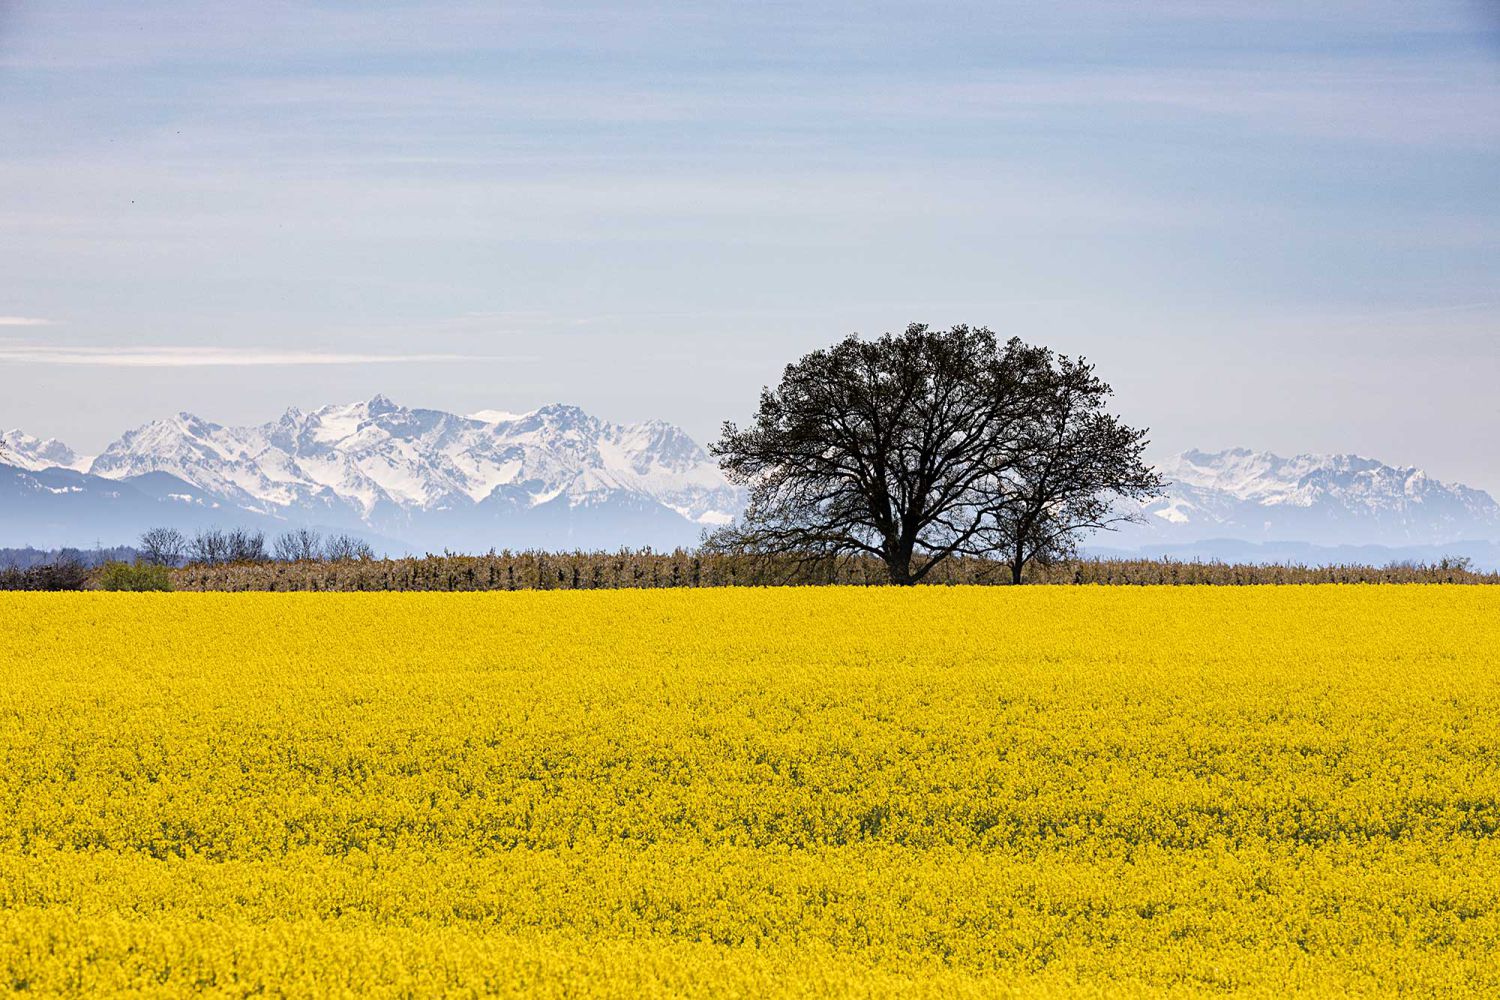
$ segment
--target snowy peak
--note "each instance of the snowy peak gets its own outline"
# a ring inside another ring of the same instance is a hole
[[[61,468],[84,472],[92,460],[86,456],[80,456],[65,444],[55,438],[39,439],[18,430],[0,432],[0,464],[6,464],[30,471],[35,471],[50,468]]]
[[[625,427],[621,445],[635,457],[633,468],[644,475],[654,467],[679,471],[712,463],[707,452],[695,441],[674,425],[655,420]]]
[[[1352,454],[1319,455],[1302,454],[1287,458],[1241,448],[1211,454],[1190,449],[1157,466],[1165,479],[1180,486],[1221,491],[1239,499],[1268,505],[1285,504],[1308,507],[1327,497],[1356,498],[1368,504],[1394,506],[1434,499],[1447,499],[1492,509],[1495,502],[1481,491],[1437,481],[1416,467],[1392,467],[1376,460]]]
[[[634,511],[655,511],[672,523],[682,522],[684,539],[690,540],[702,526],[728,522],[743,504],[741,492],[728,484],[703,449],[680,429],[660,421],[625,426],[601,420],[575,406],[557,403],[523,414],[483,410],[483,418],[402,406],[380,394],[366,401],[325,406],[307,413],[293,407],[266,425],[227,428],[188,414],[154,422],[122,436],[92,463],[91,472],[113,479],[164,471],[253,511],[291,517],[310,512],[353,517],[369,528],[398,535],[432,516],[481,508],[517,512],[560,502],[568,508],[604,509],[622,504]]]
[[[494,409],[487,409],[468,414],[469,418],[485,423],[504,423],[523,418],[530,414]]]
[[[1149,531],[1165,538],[1227,538],[1394,544],[1426,543],[1441,544],[1459,539],[1500,537],[1500,507],[1486,492],[1433,479],[1415,467],[1397,467],[1355,454],[1280,456],[1270,453],[1240,448],[1217,452],[1186,451],[1157,465],[1168,485],[1165,496],[1145,506]]]

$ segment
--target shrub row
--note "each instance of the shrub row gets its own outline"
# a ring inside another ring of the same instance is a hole
[[[562,590],[791,585],[888,586],[885,568],[873,558],[806,562],[679,550],[671,553],[639,552],[597,553],[500,552],[477,556],[447,554],[404,559],[241,563],[170,568],[146,563],[112,562],[94,570],[72,560],[0,571],[0,590],[57,591],[94,589],[120,591],[421,591]],[[1337,583],[1417,583],[1500,584],[1500,574],[1475,572],[1462,563],[1378,567],[1350,565],[1320,567],[1113,559],[1072,561],[1028,568],[1026,583],[1050,585],[1259,585]],[[965,558],[942,564],[923,583],[938,585],[991,585],[1008,583],[1008,568],[997,562]]]
[[[0,591],[79,591],[93,589],[112,591],[167,591],[172,589],[172,579],[168,568],[145,563],[107,562],[95,569],[74,561],[59,561],[22,568],[0,569]]]
[[[68,559],[55,562],[38,564],[20,568],[16,567],[0,569],[0,591],[73,591],[86,589],[90,579],[90,570],[79,562]]]
[[[415,558],[335,562],[262,563],[219,566],[193,566],[172,571],[175,589],[232,591],[452,591],[810,585],[888,586],[886,569],[874,559],[808,562],[679,550],[671,553],[639,552],[597,553],[498,552],[479,556],[437,555]],[[1392,566],[1381,568],[1355,565],[1320,567],[1141,560],[1081,560],[1029,568],[1027,583],[1063,585],[1244,585],[1334,583],[1500,583],[1500,575],[1474,572],[1461,564]],[[941,564],[923,583],[942,585],[1008,583],[1008,568],[997,562],[965,558]]]

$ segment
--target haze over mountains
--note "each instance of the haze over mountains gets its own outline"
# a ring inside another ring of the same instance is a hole
[[[555,549],[693,545],[704,530],[731,521],[744,504],[743,491],[729,485],[704,449],[676,426],[660,421],[623,425],[600,420],[573,406],[554,404],[523,415],[493,410],[467,416],[402,406],[380,395],[367,401],[287,412],[262,426],[225,427],[184,412],[127,432],[96,457],[77,456],[66,444],[11,431],[0,437],[0,547],[129,543],[148,526],[246,525],[273,533],[298,524],[359,533],[385,552],[539,547]],[[1500,505],[1486,493],[1354,455],[1283,457],[1235,448],[1217,453],[1187,451],[1158,466],[1170,484],[1166,495],[1144,506],[1142,521],[1090,541],[1092,551],[1261,560],[1372,561],[1466,553],[1483,565],[1500,564]]]

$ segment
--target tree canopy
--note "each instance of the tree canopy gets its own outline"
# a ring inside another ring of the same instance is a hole
[[[1141,500],[1161,490],[1160,480],[1142,461],[1146,432],[1132,429],[1105,410],[1111,391],[1089,364],[1013,338],[1002,344],[991,330],[960,325],[944,331],[915,323],[904,332],[867,340],[854,335],[787,366],[778,386],[764,388],[753,424],[743,429],[728,421],[712,451],[731,481],[748,487],[750,501],[740,521],[709,539],[713,547],[820,558],[843,555],[871,555],[884,561],[894,584],[916,583],[944,560],[958,555],[1004,558],[1018,583],[1028,562],[1068,552],[1084,530],[1105,528],[1131,516],[1120,500]]]

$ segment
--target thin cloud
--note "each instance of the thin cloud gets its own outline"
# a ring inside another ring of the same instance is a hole
[[[18,316],[0,316],[0,327],[30,327],[54,325],[54,321],[42,318]]]
[[[18,363],[81,366],[141,368],[301,366],[381,364],[486,360],[472,355],[433,353],[411,354],[386,354],[296,350],[172,347],[105,348],[101,347],[59,347],[32,345],[0,345],[0,363]]]

